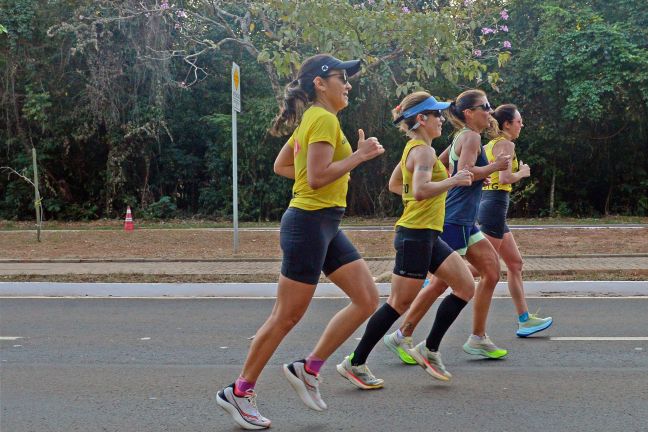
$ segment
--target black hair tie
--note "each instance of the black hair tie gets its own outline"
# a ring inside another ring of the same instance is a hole
[[[452,113],[456,116],[460,116],[459,115],[460,112],[456,103],[456,101],[452,101],[449,108]]]

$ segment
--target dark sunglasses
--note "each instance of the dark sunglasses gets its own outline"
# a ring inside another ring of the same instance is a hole
[[[327,75],[326,78],[333,77],[338,77],[345,85],[348,84],[348,78],[347,74],[345,70],[343,70],[341,74],[336,73],[330,74]]]
[[[492,111],[492,108],[490,104],[488,103],[483,103],[485,104],[477,105],[472,107],[466,108],[469,109],[473,110],[479,108],[480,108],[484,111],[488,112]]]
[[[423,113],[424,114],[428,115],[432,115],[434,117],[438,118],[442,117],[442,112],[439,110],[431,110]]]

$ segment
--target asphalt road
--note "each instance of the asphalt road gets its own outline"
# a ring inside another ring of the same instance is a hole
[[[419,366],[402,366],[380,344],[368,360],[373,372],[387,381],[385,390],[359,391],[337,375],[333,365],[354,348],[359,332],[340,349],[324,367],[322,392],[330,410],[320,414],[304,407],[282,376],[280,364],[306,355],[330,317],[347,302],[343,299],[315,299],[304,319],[280,346],[257,385],[260,411],[273,420],[273,431],[529,431],[648,431],[648,298],[562,298],[530,299],[531,308],[553,316],[557,323],[542,337],[517,339],[514,334],[514,312],[509,298],[494,299],[489,328],[493,340],[510,351],[508,358],[497,362],[469,357],[460,348],[469,332],[471,312],[468,308],[447,335],[441,348],[446,365],[455,377],[449,385],[432,380]],[[236,379],[252,336],[272,308],[274,299],[4,299],[0,299],[0,430],[4,432],[185,431],[234,431],[238,430],[214,401],[214,391]],[[635,340],[555,340],[550,337],[629,337]],[[433,314],[429,314],[414,336],[422,339],[431,325]]]

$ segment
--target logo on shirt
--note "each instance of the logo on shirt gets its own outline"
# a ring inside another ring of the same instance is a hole
[[[301,147],[298,140],[296,138],[294,141],[294,149],[293,153],[295,157],[299,152],[301,149]]]

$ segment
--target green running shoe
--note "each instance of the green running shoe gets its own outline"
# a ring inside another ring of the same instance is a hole
[[[473,355],[479,355],[487,358],[496,359],[502,358],[508,354],[507,350],[497,347],[485,333],[483,338],[473,335],[471,335],[463,346],[463,350],[467,353]]]
[[[404,337],[400,343],[398,341],[397,332],[395,332],[384,336],[383,341],[386,347],[396,355],[404,364],[411,365],[416,365],[417,361],[407,352],[413,348],[412,337]]]
[[[523,322],[518,321],[518,325],[519,327],[516,333],[517,337],[527,337],[536,333],[544,330],[548,328],[552,325],[553,321],[552,317],[542,318],[534,314],[529,314],[529,317],[527,321]]]

